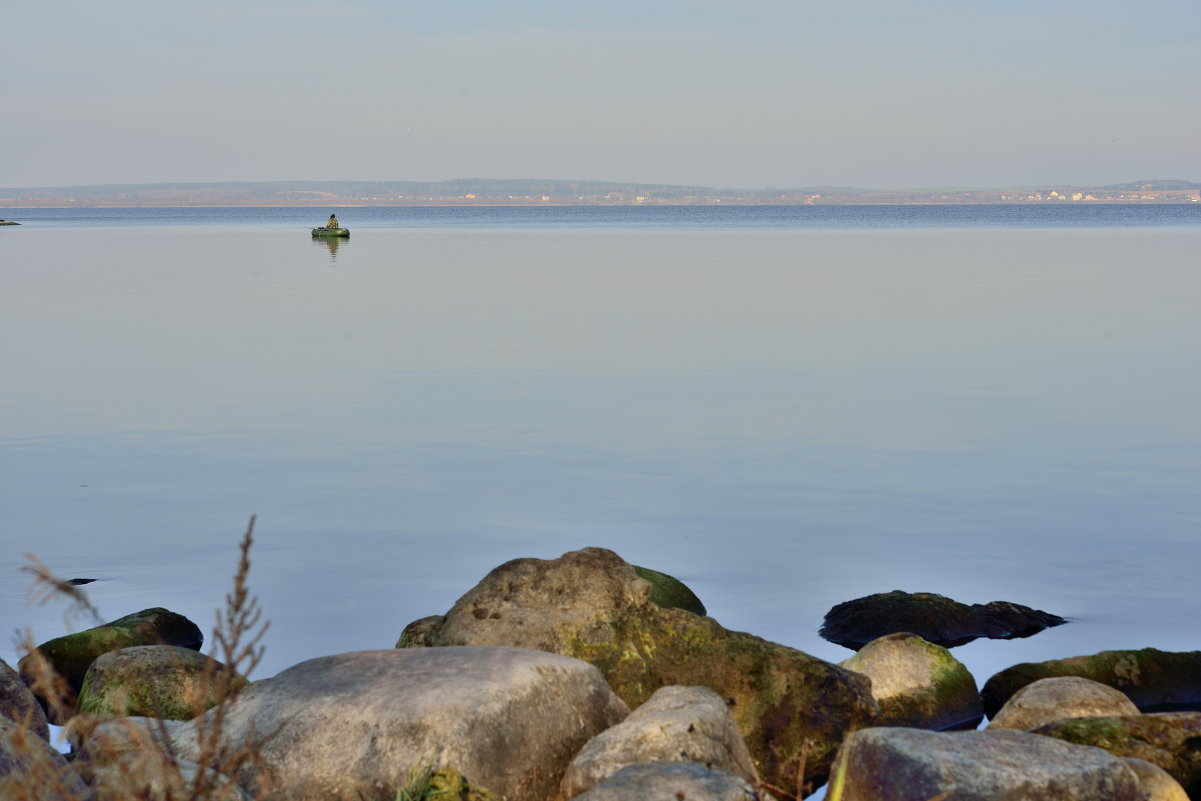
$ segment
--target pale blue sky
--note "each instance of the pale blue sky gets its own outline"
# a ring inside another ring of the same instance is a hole
[[[0,186],[283,179],[419,180],[464,177],[539,177],[753,187],[833,184],[882,187],[1098,184],[1155,177],[1201,179],[1201,4],[1194,0],[991,2],[948,0],[809,2],[677,0],[351,2],[211,1],[187,5],[151,0],[41,0],[7,7],[0,63],[6,86],[0,112]]]

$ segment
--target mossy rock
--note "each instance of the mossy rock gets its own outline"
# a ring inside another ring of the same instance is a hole
[[[189,720],[215,706],[223,692],[235,693],[247,684],[247,679],[237,674],[231,674],[225,666],[193,650],[174,646],[138,646],[104,653],[95,660],[86,675],[78,699],[78,709],[82,713],[99,717],[150,717],[174,720]]]
[[[173,645],[198,651],[203,642],[203,635],[198,627],[185,617],[163,608],[149,608],[88,630],[67,635],[50,640],[38,646],[37,650],[67,683],[73,695],[77,695],[82,687],[87,671],[97,657],[110,651],[141,645]],[[32,668],[30,655],[21,659],[18,668],[23,677],[28,677]],[[60,725],[63,721],[51,720]]]
[[[988,679],[981,691],[986,715],[992,718],[1012,695],[1030,683],[1044,678],[1074,676],[1090,679],[1117,689],[1126,694],[1143,712],[1179,709],[1201,709],[1201,651],[1181,652],[1167,652],[1152,648],[1137,650],[1117,650],[1100,652],[1096,654],[1034,663],[1023,663],[1007,668]]]
[[[707,615],[705,606],[689,587],[674,577],[664,573],[640,566],[633,566],[638,576],[651,583],[652,589],[650,600],[662,607],[683,609],[698,615]]]
[[[483,788],[474,786],[454,768],[444,767],[433,773],[428,780],[428,794],[417,798],[436,798],[440,801],[502,801],[500,797]]]
[[[1091,717],[1062,720],[1035,729],[1035,733],[1057,738],[1068,742],[1102,748],[1117,756],[1142,759],[1163,769],[1179,782],[1191,798],[1201,798],[1201,712],[1168,712],[1133,716]]]

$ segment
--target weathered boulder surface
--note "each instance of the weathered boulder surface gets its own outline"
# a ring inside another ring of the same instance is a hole
[[[1143,796],[1135,772],[1122,760],[1099,749],[1076,746],[1030,733],[1011,730],[942,733],[903,728],[873,728],[856,731],[843,746],[848,752],[843,801],[923,801],[945,797],[959,801],[1138,801]]]
[[[203,635],[198,627],[185,617],[162,608],[150,608],[121,618],[94,628],[52,639],[38,646],[37,650],[68,684],[72,693],[78,694],[88,669],[96,658],[109,651],[140,645],[174,645],[199,651],[203,641]],[[19,661],[18,670],[27,683],[33,666],[30,653]],[[51,713],[51,722],[60,725],[66,721],[56,720]]]
[[[571,762],[561,784],[563,795],[569,798],[576,796],[627,766],[644,762],[696,762],[724,769],[752,783],[758,782],[758,776],[732,715],[724,700],[708,687],[662,687],[622,722],[592,738]]]
[[[640,566],[633,566],[638,576],[649,582],[652,586],[651,601],[665,608],[678,608],[700,615],[706,615],[707,611],[704,605],[691,589],[674,577],[664,573]]]
[[[853,656],[838,664],[843,667],[870,677],[873,695],[880,707],[879,725],[902,726],[932,729],[975,728],[982,718],[982,704],[975,680],[965,666],[953,657],[947,649],[929,642],[915,634],[899,633],[884,636],[869,643]]]
[[[1125,756],[1123,759],[1136,775],[1143,791],[1147,797],[1145,801],[1189,801],[1189,797],[1180,784],[1169,774],[1161,768],[1144,760]]]
[[[1162,768],[1178,781],[1191,798],[1201,798],[1201,712],[1167,712],[1132,716],[1079,718],[1059,721],[1037,728],[1035,733],[1077,744],[1100,747],[1118,756],[1143,759]]]
[[[228,670],[224,665],[196,651],[176,646],[150,645],[119,649],[102,654],[92,664],[85,676],[76,706],[81,713],[103,717],[145,716],[187,721],[217,704],[216,692],[219,680],[229,682],[230,689],[236,691],[248,683],[239,675],[224,675]]]
[[[1004,728],[1030,730],[1061,719],[1095,716],[1122,716],[1140,714],[1137,706],[1123,693],[1107,685],[1080,677],[1065,676],[1038,680],[1022,688],[1009,698],[989,724],[990,729]]]
[[[191,790],[202,769],[193,762],[171,758],[159,752],[133,751],[122,755],[111,762],[100,765],[90,765],[85,768],[93,794],[93,801],[175,801],[193,798]],[[229,778],[209,769],[204,771],[207,784],[212,790],[204,797],[209,801],[252,801],[252,797]]]
[[[681,799],[688,801],[770,801],[771,797],[759,791],[744,779],[719,768],[693,762],[648,762],[628,766],[581,794],[574,797],[574,801],[622,801],[662,799],[666,801]]]
[[[935,593],[911,593],[895,590],[840,603],[828,611],[819,633],[827,640],[855,650],[880,637],[899,632],[913,633],[932,643],[949,648],[965,644],[979,638],[1006,639],[1029,637],[1049,627],[1067,623],[1064,618],[1014,603],[998,601],[982,604],[966,605]]]
[[[49,728],[45,713],[16,670],[0,659],[0,716],[23,726],[43,739],[49,740]]]
[[[1078,676],[1105,684],[1123,692],[1144,712],[1177,709],[1198,708],[1201,704],[1201,651],[1169,652],[1148,648],[1139,650],[1116,650],[1058,660],[1018,664],[1001,671],[988,679],[981,691],[985,712],[991,719],[1001,707],[1017,690],[1039,679],[1061,676]]]
[[[162,750],[170,744],[170,732],[183,725],[183,721],[137,716],[91,721],[75,730],[83,716],[76,716],[68,725],[68,736],[76,750],[80,761],[89,761],[96,764],[108,764],[129,752]]]
[[[263,763],[234,778],[249,789],[263,783],[273,789],[272,797],[300,801],[331,801],[356,794],[394,796],[410,770],[435,756],[441,766],[455,768],[477,785],[504,797],[534,800],[557,798],[560,782],[570,760],[592,736],[625,718],[629,711],[592,665],[563,656],[516,648],[468,647],[355,652],[309,660],[247,687],[226,708],[222,744],[237,749],[272,734],[261,746]],[[214,710],[204,717],[177,727],[171,741],[182,759],[197,759],[197,722],[213,719]]]
[[[643,704],[659,686],[709,686],[727,701],[763,779],[774,784],[795,782],[796,761],[807,739],[811,744],[806,763],[806,781],[824,783],[833,755],[845,732],[872,723],[878,711],[866,678],[799,651],[743,633],[728,631],[712,619],[677,609],[664,609],[650,601],[651,586],[613,551],[588,547],[553,560],[517,559],[501,565],[459,599],[442,619],[424,618],[410,625],[401,636],[397,647],[481,645],[509,645],[570,655],[596,665],[617,694],[633,708]]]
[[[91,796],[87,786],[66,759],[43,738],[4,717],[0,717],[0,799],[20,799],[24,801],[85,801]]]

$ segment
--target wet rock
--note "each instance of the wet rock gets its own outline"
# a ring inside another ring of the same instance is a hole
[[[1058,721],[1036,729],[1036,733],[1077,744],[1095,746],[1121,757],[1132,757],[1145,760],[1163,769],[1179,782],[1191,798],[1201,798],[1201,712],[1170,712],[1130,716],[1081,718]]]
[[[410,626],[400,638],[399,646],[507,645],[566,654],[596,665],[614,690],[631,708],[643,704],[660,686],[709,686],[727,701],[763,778],[770,783],[795,784],[796,761],[807,740],[811,745],[806,762],[806,781],[824,783],[834,751],[847,731],[873,723],[878,710],[866,678],[796,650],[721,627],[716,621],[677,609],[665,609],[651,602],[651,585],[639,577],[633,567],[609,550],[588,547],[553,560],[518,559],[499,566],[456,602],[440,623],[425,618]]]
[[[43,739],[49,740],[49,728],[45,714],[32,693],[15,670],[4,661],[0,659],[0,716],[23,726]]]
[[[203,636],[198,627],[185,617],[162,608],[150,608],[121,618],[94,628],[53,639],[38,646],[37,650],[67,683],[74,697],[78,694],[88,669],[96,658],[109,651],[140,645],[174,645],[198,651],[203,642]],[[18,664],[19,671],[28,685],[33,667],[32,653],[21,659]],[[61,725],[65,720],[58,720],[46,703],[46,699],[40,699],[52,722]]]
[[[974,678],[964,665],[954,658],[946,648],[930,643],[915,634],[900,633],[887,635],[865,645],[858,653],[838,664],[843,667],[870,677],[873,696],[880,706],[879,725],[904,726],[932,729],[975,728],[982,718],[982,703]]]
[[[1049,627],[1067,623],[1065,619],[1049,613],[1012,603],[996,601],[985,604],[965,605],[944,596],[931,593],[911,593],[895,590],[890,592],[872,595],[838,604],[827,613],[820,631],[822,637],[837,644],[856,650],[873,640],[892,633],[905,632],[913,633],[932,643],[949,648],[965,644],[979,638],[1006,639],[1029,637]]]
[[[665,608],[677,608],[692,612],[699,615],[707,614],[706,608],[697,596],[687,586],[677,579],[671,576],[651,569],[638,566],[634,566],[635,573],[652,585],[651,601]]]
[[[645,762],[695,762],[724,769],[754,784],[758,779],[750,755],[724,699],[707,687],[672,687],[661,688],[645,703],[633,711],[626,720],[599,734],[587,743],[571,763],[561,784],[564,797],[574,797],[629,765]]]
[[[1139,710],[1131,700],[1121,692],[1101,683],[1078,677],[1054,677],[1033,682],[1017,691],[1004,705],[990,722],[988,729],[1004,728],[1030,730],[1061,719],[1094,716],[1122,716],[1139,714]]]
[[[761,793],[743,779],[722,769],[693,762],[648,762],[628,766],[581,794],[574,797],[574,801],[621,801],[661,799],[668,801],[675,799],[690,801],[769,801],[770,796]]]
[[[1183,652],[1168,652],[1149,649],[1106,651],[1091,655],[1034,663],[1022,663],[1003,670],[988,679],[981,691],[986,715],[992,718],[1006,701],[1019,689],[1039,679],[1062,676],[1078,676],[1096,681],[1122,691],[1144,712],[1177,709],[1198,708],[1201,703],[1201,651]]]
[[[194,650],[173,646],[151,645],[119,649],[102,654],[92,664],[86,674],[78,699],[78,709],[81,713],[104,717],[145,716],[187,721],[217,704],[217,688],[224,682],[234,691],[246,685],[246,679],[238,675],[227,675],[225,666]]]
[[[23,801],[85,801],[90,798],[90,792],[78,774],[65,758],[44,739],[4,717],[0,717],[0,799],[19,799]]]
[[[234,778],[249,789],[263,782],[274,790],[271,797],[299,801],[325,801],[358,791],[369,797],[394,797],[410,771],[436,757],[440,767],[454,768],[478,785],[506,798],[535,800],[554,798],[569,761],[591,737],[623,719],[629,712],[591,665],[563,656],[516,648],[466,647],[357,652],[309,660],[249,686],[227,706],[221,745],[236,749],[260,742],[263,761]],[[171,740],[180,757],[196,759],[198,723],[212,719],[212,713],[174,729]]]
[[[872,728],[854,732],[844,746],[848,752],[843,801],[928,801],[936,797],[965,801],[1141,801],[1142,793],[1136,775],[1124,761],[1096,748],[1076,746],[1034,734],[1009,730],[943,733],[903,728]]]

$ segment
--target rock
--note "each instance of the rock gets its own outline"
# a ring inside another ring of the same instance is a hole
[[[185,617],[161,608],[150,608],[91,629],[53,639],[38,646],[37,650],[68,684],[73,695],[77,695],[82,686],[86,672],[96,658],[109,651],[140,645],[174,645],[199,651],[204,638],[198,627]],[[18,669],[27,684],[31,683],[32,659],[31,653],[19,661]],[[66,721],[58,719],[44,699],[40,699],[51,718],[50,722],[60,725]]]
[[[10,720],[24,727],[45,740],[49,740],[49,728],[45,714],[34,696],[16,671],[4,661],[0,659],[0,717]]]
[[[1089,656],[1081,656],[1035,663],[1022,663],[1003,670],[988,679],[981,691],[986,716],[994,717],[1003,704],[1019,689],[1039,679],[1062,676],[1078,676],[1105,684],[1123,692],[1144,712],[1195,707],[1201,704],[1201,651],[1183,652],[1167,652],[1147,647],[1147,649],[1105,651]]]
[[[1189,801],[1189,797],[1179,783],[1169,774],[1160,767],[1141,759],[1126,757],[1122,759],[1134,772],[1146,797],[1145,801]]]
[[[246,788],[265,783],[274,797],[297,801],[323,801],[360,791],[368,797],[394,797],[411,770],[435,757],[440,767],[455,768],[477,785],[505,798],[538,800],[554,798],[569,761],[592,736],[625,718],[629,711],[592,666],[568,657],[515,648],[471,647],[356,652],[305,661],[269,679],[253,683],[226,706],[222,745],[234,749],[246,747],[270,732],[274,734],[261,745],[262,762],[235,777]],[[181,726],[171,736],[178,755],[188,760],[197,758],[197,725],[213,719],[215,711]]]
[[[0,799],[19,799],[23,801],[85,801],[90,798],[89,790],[72,766],[68,764],[64,756],[56,750],[43,738],[4,717],[0,717]]]
[[[177,727],[184,725],[182,721],[138,716],[117,718],[100,721],[89,721],[90,725],[77,729],[77,725],[86,716],[77,716],[68,723],[68,737],[78,753],[78,759],[101,764],[113,763],[119,757],[129,752],[161,750],[171,742],[170,735]]]
[[[847,768],[842,801],[928,801],[936,797],[966,801],[1141,801],[1141,789],[1133,770],[1120,759],[1095,748],[1075,746],[1030,733],[1010,730],[943,733],[904,728],[871,728],[855,732],[847,739]]]
[[[123,754],[111,763],[89,767],[87,771],[93,793],[93,801],[174,801],[196,798],[191,789],[202,769],[193,762],[171,758],[159,752],[136,751]],[[252,797],[230,779],[212,770],[204,770],[205,778],[211,791],[203,797],[208,801],[252,801]]]
[[[1038,728],[1034,732],[1076,744],[1100,747],[1118,756],[1143,759],[1163,769],[1179,782],[1190,797],[1201,798],[1201,712],[1171,712],[1117,717],[1097,717],[1062,720]]]
[[[911,593],[895,590],[891,592],[872,595],[838,604],[827,613],[820,631],[822,637],[837,644],[856,650],[873,640],[892,633],[905,632],[913,633],[932,643],[949,648],[965,644],[978,638],[1009,639],[1031,636],[1049,627],[1067,623],[1064,618],[1017,604],[996,601],[985,604],[966,605],[934,593]]]
[[[947,649],[929,642],[910,632],[885,635],[865,645],[858,653],[838,664],[843,667],[870,677],[873,696],[880,706],[879,725],[904,726],[933,729],[975,728],[983,717],[982,705],[975,680],[965,666],[953,657]]]
[[[1061,719],[1094,716],[1119,716],[1139,714],[1139,710],[1129,698],[1121,692],[1101,683],[1078,677],[1065,676],[1038,680],[1018,690],[1005,704],[989,724],[990,729],[1004,728],[1030,730]]]
[[[696,595],[684,584],[674,577],[651,569],[638,566],[633,566],[637,575],[652,584],[651,601],[665,608],[677,608],[692,612],[699,615],[707,614],[706,608]]]
[[[507,645],[559,653],[582,659],[598,667],[618,695],[633,708],[643,704],[660,686],[709,686],[726,700],[764,780],[793,786],[798,756],[809,740],[805,779],[816,784],[824,783],[833,754],[846,731],[873,723],[878,710],[866,678],[796,650],[721,627],[716,621],[677,609],[664,609],[650,601],[651,586],[613,551],[588,547],[553,560],[516,559],[498,567],[457,601],[440,623],[426,618],[411,625],[401,636],[399,646]]]
[[[688,801],[768,801],[771,796],[761,793],[743,779],[719,768],[711,768],[696,762],[650,762],[630,765],[583,793],[575,797],[573,801],[622,801],[662,799],[666,801],[681,799]]]
[[[216,705],[220,682],[227,681],[231,690],[236,691],[248,683],[241,675],[220,676],[229,669],[223,665],[193,650],[176,646],[151,645],[119,649],[102,654],[92,664],[87,672],[79,695],[77,707],[81,713],[104,717],[143,716],[187,721]]]
[[[708,687],[662,687],[625,720],[591,739],[570,764],[561,784],[564,797],[574,797],[627,766],[644,762],[695,762],[729,771],[753,784],[758,782],[758,776],[732,715],[724,700]]]

